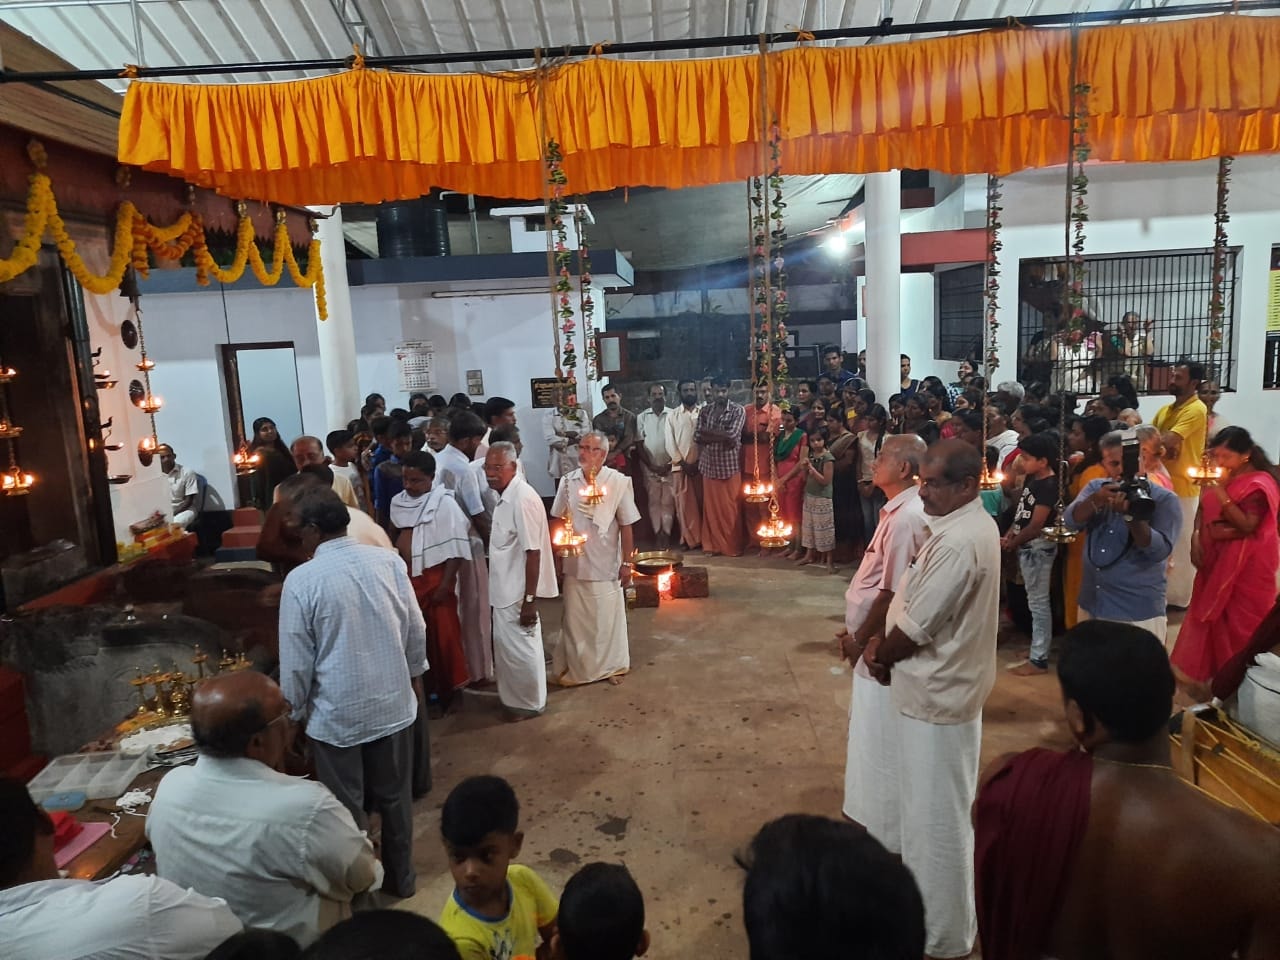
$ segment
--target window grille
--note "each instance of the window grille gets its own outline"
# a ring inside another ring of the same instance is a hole
[[[1043,381],[1055,389],[1069,389],[1082,396],[1096,395],[1112,375],[1128,374],[1141,394],[1165,394],[1174,362],[1184,358],[1205,364],[1207,376],[1228,390],[1235,387],[1234,331],[1239,247],[1228,250],[1225,272],[1224,346],[1221,352],[1212,355],[1209,344],[1209,306],[1212,287],[1212,250],[1200,250],[1087,257],[1084,287],[1085,333],[1078,343],[1067,343],[1056,333],[1064,309],[1063,284],[1069,268],[1063,258],[1021,260],[1018,287],[1018,375],[1021,382]],[[1130,338],[1125,337],[1123,319],[1131,311],[1139,318]],[[1150,345],[1144,341],[1145,320],[1153,320]]]
[[[942,271],[937,274],[938,308],[936,355],[939,359],[958,361],[968,359],[981,362],[982,346],[982,328],[984,311],[983,288],[983,266],[978,264]]]

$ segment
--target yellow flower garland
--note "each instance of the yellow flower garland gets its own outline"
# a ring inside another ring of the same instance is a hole
[[[275,286],[287,270],[296,286],[314,289],[317,313],[321,321],[328,318],[319,240],[312,238],[308,250],[308,268],[304,274],[295,258],[286,223],[280,214],[274,233],[271,264],[269,269],[256,245],[254,225],[245,212],[240,215],[236,232],[237,245],[232,263],[225,269],[218,266],[209,251],[200,217],[192,212],[183,213],[174,223],[163,227],[149,223],[130,201],[122,202],[117,211],[115,233],[108,270],[103,276],[92,273],[80,255],[59,213],[50,178],[42,170],[32,174],[22,233],[9,257],[0,259],[0,284],[11,280],[35,266],[45,234],[50,234],[64,262],[79,284],[92,293],[104,296],[118,289],[130,264],[143,278],[149,274],[148,249],[164,260],[179,260],[190,251],[194,251],[198,284],[207,285],[212,277],[227,285],[239,281],[247,263],[263,286]],[[40,165],[41,152],[33,149],[32,158]]]

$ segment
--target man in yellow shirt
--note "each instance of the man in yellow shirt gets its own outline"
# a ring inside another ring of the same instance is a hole
[[[1194,569],[1190,560],[1190,546],[1199,500],[1199,489],[1189,478],[1188,469],[1200,463],[1205,447],[1207,427],[1207,408],[1197,395],[1199,387],[1205,376],[1204,365],[1183,359],[1173,366],[1169,390],[1175,399],[1156,414],[1152,424],[1161,432],[1167,466],[1172,479],[1173,491],[1178,495],[1183,513],[1182,531],[1171,555],[1167,592],[1168,606],[1183,608],[1189,606],[1194,578]]]

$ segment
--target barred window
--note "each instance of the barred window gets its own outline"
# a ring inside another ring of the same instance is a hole
[[[984,315],[983,286],[983,264],[977,264],[942,271],[937,274],[938,306],[936,357],[947,360],[959,361],[964,359],[979,360],[982,353],[982,327]]]
[[[1273,389],[1280,388],[1280,245],[1273,245],[1271,252],[1269,279],[1266,342],[1263,389]]]
[[[1023,259],[1019,268],[1018,375],[1022,382],[1043,381],[1055,390],[1066,389],[1083,396],[1097,394],[1112,375],[1130,375],[1139,393],[1165,394],[1174,362],[1184,358],[1205,364],[1207,377],[1227,390],[1235,387],[1234,327],[1237,305],[1237,247],[1228,251],[1225,269],[1224,347],[1214,355],[1209,344],[1213,252],[1209,250],[1180,251],[1087,257],[1084,289],[1085,331],[1069,335],[1059,333],[1068,265],[1064,258]]]

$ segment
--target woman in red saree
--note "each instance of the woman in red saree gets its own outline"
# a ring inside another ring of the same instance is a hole
[[[1204,696],[1215,673],[1242,649],[1275,602],[1277,569],[1280,565],[1280,537],[1277,532],[1277,511],[1280,506],[1280,491],[1270,463],[1245,429],[1227,426],[1210,442],[1217,464],[1223,471],[1223,480],[1202,492],[1190,556],[1197,569],[1191,602],[1171,658],[1178,680],[1194,696]]]
[[[799,548],[805,480],[803,473],[807,463],[807,442],[805,430],[799,425],[793,410],[784,409],[782,413],[782,424],[775,446],[776,474],[778,478],[778,496],[780,515],[792,526],[794,535],[793,546],[784,555],[784,559],[798,559],[804,552]]]

